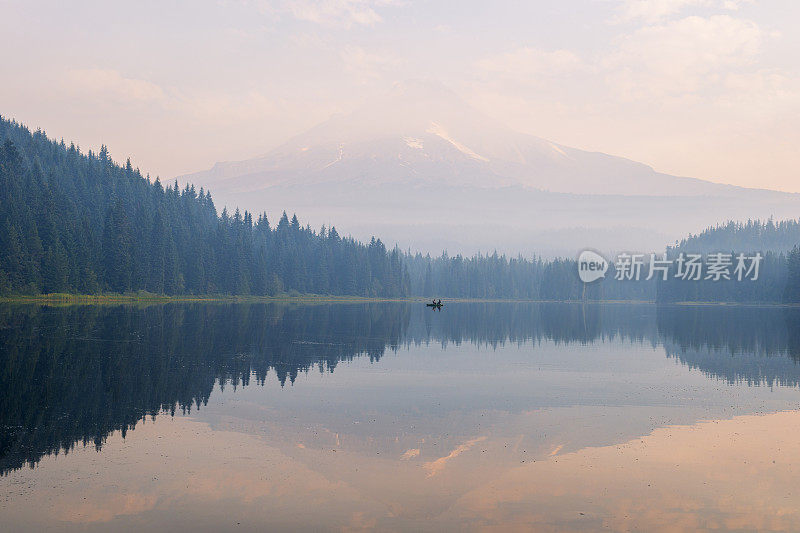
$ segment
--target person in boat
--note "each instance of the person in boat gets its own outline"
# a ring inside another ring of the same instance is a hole
[[[434,299],[433,298],[432,303],[431,305],[435,306],[436,304],[437,306],[436,299]]]
[[[435,302],[437,306],[441,306],[442,305],[441,300],[440,298],[437,302]]]

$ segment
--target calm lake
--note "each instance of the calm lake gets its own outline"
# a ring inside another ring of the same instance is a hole
[[[174,304],[147,306],[0,306],[0,529],[5,531],[280,530],[657,530],[694,529],[796,530],[800,516],[800,309],[786,308],[487,303],[449,303],[440,311],[412,303],[316,304]]]

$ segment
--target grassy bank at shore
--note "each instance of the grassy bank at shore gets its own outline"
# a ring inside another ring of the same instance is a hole
[[[61,304],[81,304],[94,305],[136,303],[206,302],[230,302],[234,303],[257,302],[349,302],[394,301],[415,301],[420,299],[396,298],[370,298],[354,296],[340,296],[305,294],[284,294],[272,296],[214,295],[165,295],[143,292],[130,293],[75,294],[65,293],[30,295],[12,295],[0,297],[0,303],[35,303],[56,305]]]
[[[163,295],[145,292],[126,293],[78,294],[62,293],[31,295],[18,295],[0,296],[0,304],[83,305],[157,304],[186,302],[209,303],[248,303],[271,302],[302,303],[329,303],[428,302],[432,299],[425,297],[412,297],[392,298],[326,295],[291,293],[269,296],[219,295]],[[590,300],[586,301],[574,300],[530,300],[447,298],[443,303],[547,303],[635,305],[649,304],[653,306],[657,302],[645,300]],[[717,302],[687,301],[658,304],[665,306],[687,306],[776,307],[795,307],[799,304],[790,304],[765,302],[759,303],[737,302]]]

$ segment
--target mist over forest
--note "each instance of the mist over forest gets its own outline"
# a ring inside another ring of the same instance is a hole
[[[209,294],[272,296],[288,294],[310,294],[392,298],[413,296],[488,299],[784,302],[798,300],[800,226],[797,221],[729,223],[692,235],[670,248],[670,252],[764,251],[765,256],[760,279],[746,282],[662,282],[658,279],[639,282],[619,280],[612,273],[603,281],[584,286],[577,276],[577,264],[573,258],[552,259],[534,255],[440,253],[435,255],[405,251],[374,236],[364,243],[348,235],[340,235],[335,226],[314,229],[285,212],[274,222],[264,213],[218,211],[210,191],[187,184],[162,184],[130,166],[115,163],[104,146],[99,153],[82,153],[76,145],[53,141],[40,131],[32,132],[14,121],[0,119],[0,227],[0,245],[5,252],[0,259],[0,294],[143,292],[168,295]]]

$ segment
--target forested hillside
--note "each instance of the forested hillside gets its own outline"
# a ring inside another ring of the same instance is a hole
[[[748,252],[759,251],[763,253],[769,252],[786,253],[800,243],[800,220],[784,220],[776,222],[771,219],[766,221],[756,220],[749,220],[745,223],[732,221],[706,229],[697,235],[691,235],[674,246],[672,250],[691,250],[699,252],[714,252],[735,250],[741,252]]]
[[[788,255],[787,264],[787,281],[784,296],[784,301],[788,303],[800,303],[800,246],[795,246]]]
[[[406,254],[406,260],[412,294],[430,297],[555,300],[612,300],[678,302],[800,303],[800,248],[792,248],[800,239],[800,223],[794,220],[777,222],[752,221],[742,224],[732,222],[707,229],[698,235],[689,237],[667,250],[668,257],[674,261],[666,282],[658,274],[648,281],[650,253],[643,254],[644,265],[638,280],[617,279],[616,268],[612,263],[604,279],[585,285],[577,277],[577,262],[572,259],[541,260],[536,258],[508,257],[496,254],[468,257],[444,254],[438,257]],[[701,254],[706,262],[709,255],[718,252],[731,254],[730,279],[706,279],[708,272],[704,271],[698,281],[676,278],[676,260],[679,254]],[[762,255],[757,278],[737,279],[733,271],[737,254],[742,253],[751,256],[757,252]],[[613,263],[617,258],[607,257]]]
[[[658,301],[663,302],[688,301],[721,302],[800,302],[800,268],[792,269],[791,264],[797,264],[797,256],[790,253],[800,241],[800,220],[769,221],[751,220],[745,223],[730,222],[709,228],[697,235],[692,235],[666,250],[670,258],[676,258],[681,253],[707,254],[720,252],[735,255],[741,253],[750,254],[758,252],[763,255],[758,279],[754,281],[739,281],[735,279],[715,281],[705,279],[698,281],[685,281],[672,278],[658,286]]]
[[[100,292],[140,290],[168,294],[241,294],[270,295],[293,290],[304,293],[374,296],[400,296],[408,294],[408,279],[398,250],[388,251],[378,239],[365,246],[349,238],[342,238],[333,227],[316,232],[301,225],[296,217],[283,216],[273,228],[264,215],[224,211],[218,215],[210,194],[189,184],[180,190],[177,183],[165,186],[144,176],[128,162],[123,167],[113,162],[104,146],[99,153],[82,153],[76,146],[50,140],[40,131],[34,132],[0,116],[0,293]]]
[[[316,231],[285,214],[272,226],[264,213],[255,217],[248,211],[218,214],[209,192],[190,185],[166,184],[144,176],[128,162],[123,166],[114,163],[104,146],[99,153],[82,153],[78,147],[50,140],[45,135],[0,117],[0,294],[77,293],[144,291],[161,294],[207,294],[274,295],[288,292],[381,297],[414,296],[487,299],[717,301],[750,302],[800,302],[800,221],[728,223],[689,237],[666,251],[674,259],[679,253],[762,252],[764,256],[758,281],[688,281],[669,278],[667,282],[616,280],[613,264],[605,279],[585,286],[578,278],[574,259],[546,261],[493,254],[468,257],[444,254],[435,258],[388,249],[375,237],[367,245],[339,235],[335,228]]]

